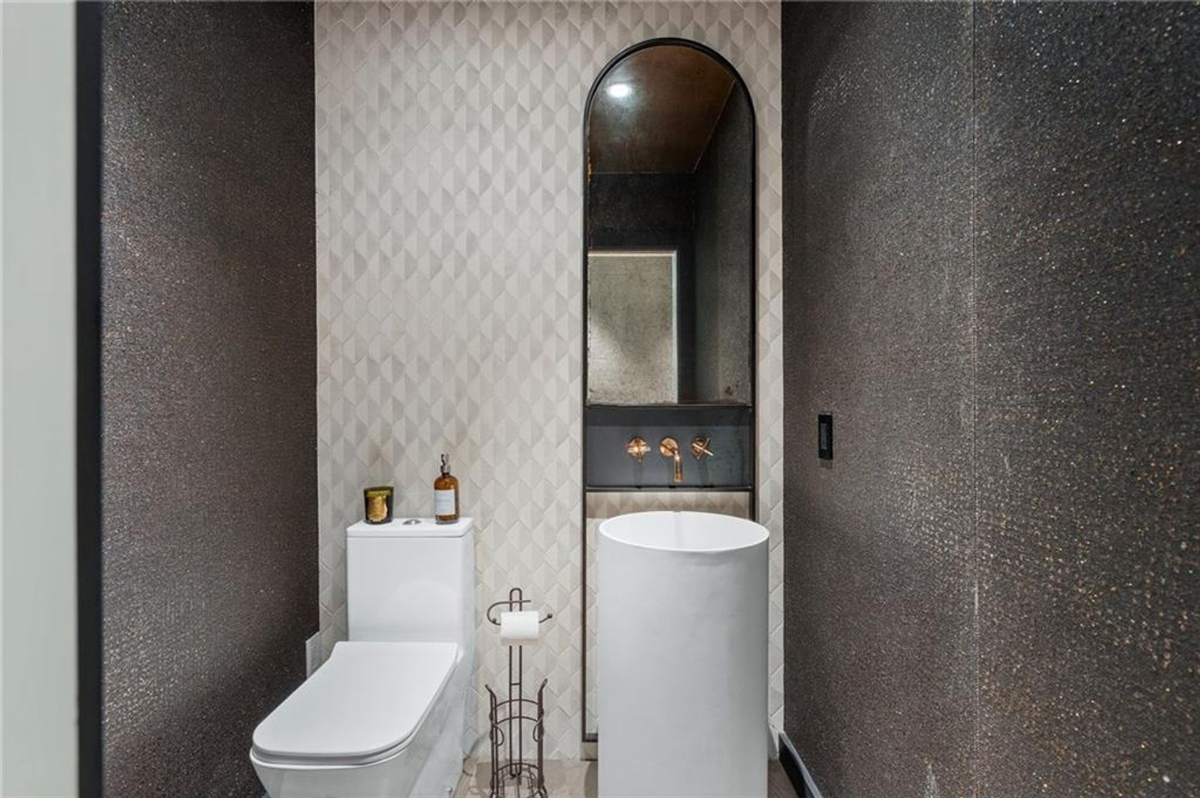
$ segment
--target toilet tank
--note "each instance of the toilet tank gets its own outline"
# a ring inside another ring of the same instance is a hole
[[[350,641],[455,642],[465,654],[473,653],[475,626],[475,581],[473,524],[470,518],[451,524],[436,524],[430,519],[398,519],[386,524],[356,523],[347,529],[347,594],[348,632]]]

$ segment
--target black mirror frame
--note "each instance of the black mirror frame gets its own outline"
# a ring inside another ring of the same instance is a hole
[[[749,350],[750,398],[749,406],[754,417],[750,462],[751,486],[749,497],[751,519],[757,521],[758,515],[757,497],[758,473],[757,450],[757,415],[758,313],[757,290],[758,264],[758,125],[752,93],[738,69],[726,58],[710,47],[692,40],[675,37],[656,37],[627,47],[611,58],[594,79],[583,108],[582,141],[582,188],[583,206],[581,259],[583,280],[582,295],[582,388],[581,393],[582,445],[581,470],[586,469],[587,455],[588,368],[588,264],[589,176],[588,165],[589,124],[593,102],[602,84],[611,71],[626,58],[644,49],[661,46],[679,46],[694,49],[710,57],[729,72],[747,100],[751,125],[750,133],[752,210],[750,235],[752,254],[749,272],[751,333]],[[588,487],[586,474],[580,474],[582,523],[581,594],[584,605],[581,609],[581,695],[580,718],[581,741],[584,746],[597,744],[598,735],[587,728],[587,516]]]

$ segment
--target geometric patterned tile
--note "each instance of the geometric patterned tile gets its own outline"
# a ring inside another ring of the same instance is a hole
[[[429,515],[438,453],[448,451],[461,484],[463,511],[477,519],[478,612],[516,583],[557,613],[541,645],[526,655],[530,678],[549,677],[553,696],[547,727],[547,755],[573,758],[578,752],[582,682],[580,625],[583,540],[581,497],[582,209],[582,113],[587,91],[604,63],[629,44],[658,36],[682,36],[710,45],[737,66],[751,90],[759,127],[758,179],[759,517],[771,531],[771,713],[777,727],[782,713],[782,464],[780,14],[778,3],[317,3],[315,13],[317,189],[318,478],[320,514],[320,594],[322,641],[326,649],[346,635],[344,530],[361,512],[361,488],[376,482],[396,484],[398,513]],[[491,627],[480,627],[475,688],[501,679],[505,660]]]

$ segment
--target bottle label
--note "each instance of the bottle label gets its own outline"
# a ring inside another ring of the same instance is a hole
[[[451,489],[444,490],[435,490],[435,517],[452,516],[456,515],[456,510],[455,491]]]

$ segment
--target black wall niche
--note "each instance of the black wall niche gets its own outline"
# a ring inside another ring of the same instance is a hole
[[[1200,318],[1194,190],[1199,178],[1193,127],[1200,108],[1200,8],[1182,4],[868,4],[784,4],[785,500],[785,728],[825,796],[1176,796],[1200,794],[1194,708],[1200,704],[1200,642],[1192,627],[1200,596],[1200,395]],[[835,415],[835,460],[816,457],[816,416]]]
[[[304,640],[318,630],[315,377],[315,213],[312,7],[304,4],[117,3],[102,7],[103,79],[102,227],[103,752],[105,795],[259,796],[262,792],[247,757],[253,727],[305,677]]]
[[[674,250],[677,254],[677,295],[680,404],[670,407],[643,406],[623,408],[595,405],[585,408],[587,435],[585,478],[587,487],[608,490],[626,488],[749,489],[752,479],[753,320],[754,224],[753,150],[753,113],[748,96],[734,86],[694,172],[687,173],[595,173],[588,176],[587,250]],[[696,469],[686,469],[685,485],[674,485],[670,468],[651,456],[650,462],[636,463],[627,456],[624,444],[636,433],[655,443],[667,434],[678,438],[685,447],[693,435],[709,437],[720,462],[701,462]]]

